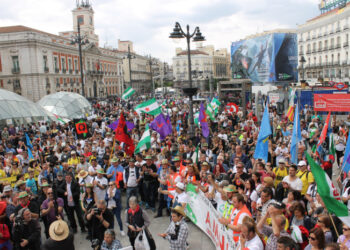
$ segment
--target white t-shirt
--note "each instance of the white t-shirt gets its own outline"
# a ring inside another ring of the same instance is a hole
[[[264,248],[263,244],[261,240],[257,234],[253,239],[250,240],[245,242],[245,244],[244,249],[255,250],[263,250]],[[237,249],[241,249],[240,240],[237,248]]]
[[[188,203],[188,199],[189,200],[187,193],[186,195],[186,192],[182,192],[181,194],[177,193],[176,190],[172,190],[174,191],[170,191],[171,195],[172,195],[174,196],[174,200],[178,203],[184,204],[182,203]]]
[[[300,191],[302,190],[303,183],[302,182],[299,178],[297,178],[293,181],[290,180],[290,176],[288,175],[283,178],[282,182],[284,182],[288,183],[291,188],[295,190]]]
[[[107,187],[104,189],[102,189],[96,185],[93,190],[96,195],[98,200],[105,200],[105,197],[108,184],[108,180],[105,177],[99,178],[97,176],[92,180],[96,180],[100,185],[103,185]]]
[[[250,201],[258,202],[256,201],[260,198],[259,197],[256,191],[256,190],[253,190],[249,195],[248,190],[245,195],[249,196],[248,195],[250,196],[248,197],[252,200]]]
[[[97,170],[101,169],[101,166],[98,164],[96,168],[96,170],[91,164],[89,167],[88,172],[96,173]]]
[[[344,198],[348,198],[346,197],[350,196],[350,189],[349,191],[350,187],[349,187],[347,188],[346,188],[342,196]],[[348,210],[350,210],[350,203],[348,200],[347,203]]]

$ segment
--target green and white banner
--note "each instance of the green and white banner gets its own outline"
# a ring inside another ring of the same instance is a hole
[[[189,197],[189,202],[186,208],[186,213],[190,220],[204,232],[212,241],[217,250],[229,250],[234,249],[235,245],[233,238],[233,234],[232,230],[228,229],[223,225],[219,222],[220,214],[213,206],[210,201],[206,198],[202,191],[196,192],[196,185],[188,184],[186,188],[186,191]]]
[[[135,91],[132,87],[128,87],[124,92],[122,96],[122,99],[125,100],[127,99],[135,93]]]

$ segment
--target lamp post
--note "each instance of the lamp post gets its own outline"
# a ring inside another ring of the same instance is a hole
[[[131,59],[134,59],[135,57],[135,56],[131,54],[130,49],[130,45],[128,45],[128,52],[126,56],[125,58],[124,56],[124,60],[126,58],[128,59],[129,71],[129,87],[132,87],[132,81],[131,83],[132,79],[131,66]]]
[[[84,75],[83,68],[82,51],[82,45],[88,44],[89,43],[88,38],[87,40],[85,36],[83,37],[81,36],[80,29],[80,19],[78,19],[78,34],[72,38],[71,44],[78,44],[79,51],[79,55],[80,61],[79,59],[80,65],[81,80],[82,86],[82,96],[86,97],[85,96],[85,92]]]
[[[148,61],[150,68],[151,83],[152,85],[152,97],[155,97],[155,88],[154,83],[152,70],[152,66],[153,64],[151,55],[149,55],[149,63]]]
[[[304,76],[305,71],[304,70],[304,64],[306,61],[303,55],[302,54],[300,61],[299,62],[301,63],[302,71],[302,77],[301,82],[304,82],[305,81]]]
[[[188,24],[186,27],[186,32],[184,32],[181,26],[177,21],[173,30],[174,31],[170,34],[169,38],[175,39],[179,39],[186,38],[187,43],[188,57],[188,72],[189,84],[189,88],[184,88],[183,90],[185,94],[189,96],[189,130],[189,134],[192,139],[194,136],[194,126],[193,105],[193,94],[194,96],[198,88],[193,88],[192,85],[192,77],[190,47],[190,40],[193,36],[193,42],[196,42],[205,41],[205,39],[200,31],[199,27],[196,27],[193,32],[194,33],[190,33],[190,28]]]

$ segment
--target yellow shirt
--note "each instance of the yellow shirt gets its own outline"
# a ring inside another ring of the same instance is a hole
[[[79,158],[77,157],[75,158],[70,158],[68,161],[68,165],[70,166],[74,165],[78,165],[79,163]]]
[[[0,169],[0,178],[6,178],[7,176],[4,170]]]
[[[305,195],[308,189],[309,185],[313,182],[314,182],[314,178],[311,172],[309,172],[306,170],[303,172],[299,170],[296,174],[296,176],[300,178],[303,184],[301,192],[301,195]]]
[[[275,180],[274,183],[276,189],[277,187],[277,185],[282,181],[284,177],[288,175],[288,170],[285,166],[283,170],[279,167],[277,167],[273,169],[273,171],[276,177],[275,176]]]

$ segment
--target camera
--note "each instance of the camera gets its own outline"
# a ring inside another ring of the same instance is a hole
[[[98,208],[93,208],[94,213],[97,214],[101,214],[102,212],[102,210]]]
[[[19,227],[23,225],[23,220],[21,216],[17,215],[15,218],[14,222],[14,226],[17,227]]]
[[[99,239],[93,239],[91,242],[91,248],[95,249],[96,248],[99,246],[100,246],[100,242]]]

